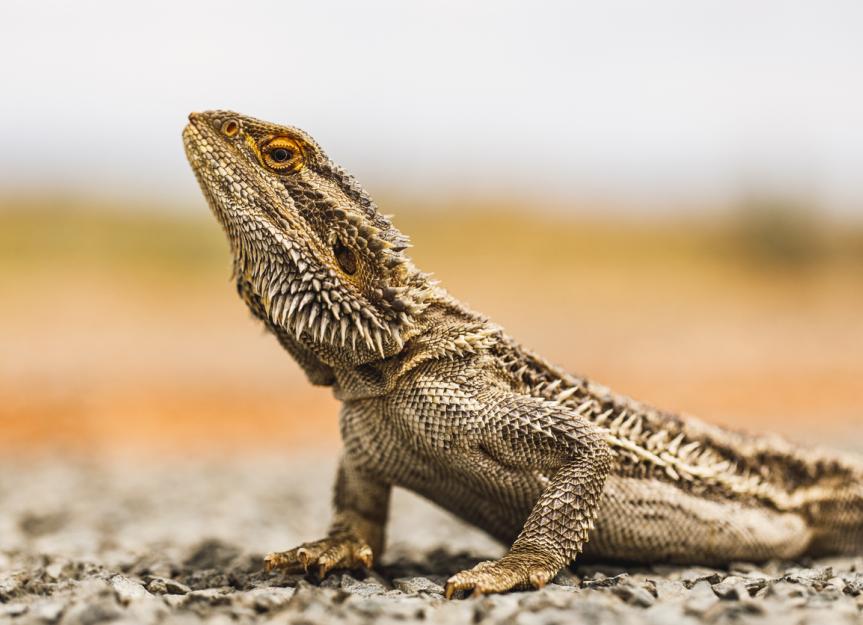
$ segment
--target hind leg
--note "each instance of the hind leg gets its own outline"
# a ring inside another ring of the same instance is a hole
[[[595,530],[585,549],[585,555],[591,558],[649,562],[668,562],[696,564],[720,564],[741,560],[758,561],[774,558],[794,558],[805,552],[814,535],[800,514],[783,513],[750,503],[709,499],[691,494],[671,483],[611,476],[606,482]]]

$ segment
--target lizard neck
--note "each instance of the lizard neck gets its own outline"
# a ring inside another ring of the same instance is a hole
[[[333,392],[339,400],[353,400],[386,395],[398,386],[401,379],[416,367],[434,360],[453,360],[479,356],[499,340],[502,335],[502,330],[479,315],[470,311],[441,290],[439,294],[426,308],[406,340],[402,350],[390,357],[350,367],[334,367]]]

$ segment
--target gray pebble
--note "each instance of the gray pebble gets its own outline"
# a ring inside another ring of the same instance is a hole
[[[239,604],[253,609],[257,612],[262,612],[273,611],[281,608],[286,605],[293,596],[295,592],[295,588],[287,588],[274,587],[270,588],[256,588],[239,595]]]
[[[357,595],[368,597],[382,594],[389,590],[386,586],[381,583],[378,579],[370,577],[360,581],[348,574],[343,574],[341,580],[340,588],[346,592]]]
[[[688,587],[692,587],[702,581],[706,581],[710,585],[720,583],[726,575],[713,569],[698,567],[685,569],[680,575],[681,581]]]
[[[21,589],[19,578],[23,576],[22,572],[9,575],[4,575],[0,574],[0,602],[8,601],[12,598],[16,597]]]
[[[175,609],[185,605],[185,596],[181,595],[162,595],[162,601],[170,608]]]
[[[715,605],[719,601],[714,592],[710,583],[707,579],[702,579],[693,585],[685,602],[685,611],[689,614],[698,616],[702,616]]]
[[[426,593],[440,595],[444,595],[444,587],[425,577],[415,577],[411,578],[398,578],[393,580],[393,586],[397,589],[407,594],[415,594]]]
[[[580,587],[582,582],[580,577],[567,568],[563,568],[554,578],[554,583],[561,586],[574,587]]]
[[[846,577],[844,581],[843,592],[852,596],[860,596],[863,592],[863,575],[859,574],[854,574],[856,575]]]
[[[151,593],[165,595],[163,594],[183,595],[192,591],[189,587],[175,580],[169,578],[155,577],[151,577],[146,586],[147,590]]]
[[[744,579],[736,576],[728,576],[722,581],[711,586],[717,597],[724,600],[742,600],[750,598],[750,594]]]
[[[108,580],[114,591],[118,601],[122,604],[126,605],[134,600],[146,597],[152,596],[142,585],[127,578],[121,575],[114,575]]]
[[[581,583],[583,588],[607,588],[615,586],[629,578],[628,574],[624,573],[611,577],[606,577],[601,574],[597,575],[595,579],[585,580]]]
[[[647,588],[628,581],[611,587],[611,592],[628,604],[640,607],[651,607],[656,601],[656,597]]]
[[[679,599],[689,595],[689,590],[682,581],[663,578],[655,578],[654,580],[657,596],[661,601],[666,601]]]
[[[186,606],[197,605],[201,605],[218,606],[230,604],[231,598],[226,589],[218,588],[212,588],[208,589],[191,591],[184,596],[182,604]]]

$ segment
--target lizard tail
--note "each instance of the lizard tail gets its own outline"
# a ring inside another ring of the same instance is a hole
[[[834,483],[829,490],[831,494],[820,498],[810,504],[809,512],[812,518],[813,538],[808,551],[813,556],[844,554],[863,554],[863,474],[854,472],[840,483]]]

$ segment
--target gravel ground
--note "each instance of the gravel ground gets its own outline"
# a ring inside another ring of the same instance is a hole
[[[261,554],[321,536],[327,522],[333,461],[313,457],[195,461],[66,461],[54,459],[0,460],[0,624],[52,623],[90,625],[102,622],[153,623],[405,623],[515,623],[521,625],[564,623],[863,623],[863,558],[848,558],[792,563],[736,564],[723,571],[699,567],[587,565],[562,573],[544,590],[450,601],[442,597],[444,579],[458,570],[501,553],[501,547],[410,494],[398,492],[393,504],[389,551],[378,571],[333,575],[318,586],[300,577],[261,571]]]

